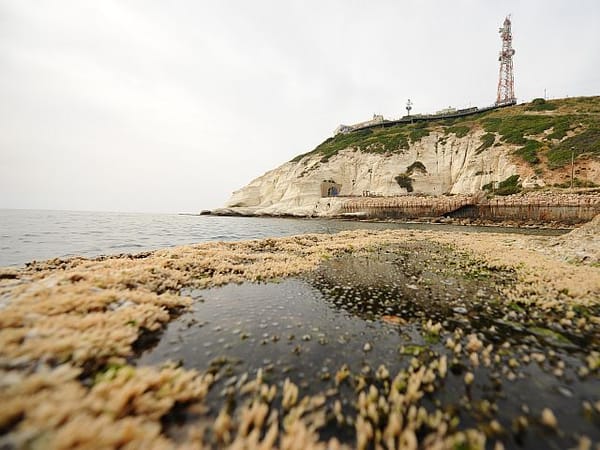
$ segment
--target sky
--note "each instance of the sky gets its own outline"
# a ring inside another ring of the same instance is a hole
[[[501,42],[498,30],[507,14],[512,14],[516,97],[521,102],[546,95],[551,98],[600,94],[600,0],[437,0],[296,0],[182,0],[175,2],[148,0],[0,0],[0,208],[52,209],[143,212],[196,212],[222,206],[233,192],[260,175],[313,148],[328,137],[340,123],[349,124],[368,119],[376,113],[391,119],[404,115],[407,98],[413,102],[413,113],[430,113],[446,107],[486,106],[495,102]]]

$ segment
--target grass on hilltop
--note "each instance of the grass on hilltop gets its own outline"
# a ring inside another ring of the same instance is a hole
[[[325,162],[347,148],[367,153],[396,154],[405,152],[413,144],[430,135],[432,131],[441,132],[437,145],[445,145],[449,135],[454,134],[458,139],[479,128],[486,132],[481,138],[481,143],[476,150],[476,155],[503,143],[519,146],[513,154],[533,166],[539,167],[546,159],[549,170],[562,167],[570,162],[572,148],[576,158],[600,157],[600,96],[559,99],[550,102],[540,98],[527,104],[504,108],[467,117],[408,124],[399,124],[385,128],[381,126],[338,135],[327,139],[312,151],[294,158],[296,162],[308,155],[321,154],[321,162]]]
[[[494,190],[494,182],[491,182],[481,187],[485,191],[492,192],[496,195],[506,196],[515,194],[521,191],[521,185],[519,181],[520,175],[513,175],[498,183],[499,184]]]

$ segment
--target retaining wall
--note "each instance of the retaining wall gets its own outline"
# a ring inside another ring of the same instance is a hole
[[[437,198],[399,197],[389,198],[369,198],[348,200],[342,207],[342,212],[351,214],[364,213],[367,217],[384,219],[389,218],[422,218],[447,217],[481,219],[493,221],[502,221],[506,220],[528,222],[558,222],[568,224],[587,222],[600,213],[600,199],[596,197],[550,201],[526,198],[510,199],[497,199],[478,201],[471,197],[452,198],[448,199],[443,197]]]
[[[586,222],[592,220],[596,215],[600,214],[600,204],[584,201],[575,204],[571,203],[529,202],[516,202],[512,203],[499,201],[497,202],[491,202],[473,205],[466,205],[446,215],[451,217],[466,218],[475,218],[494,221],[512,220],[510,221],[557,222],[568,224],[573,224]]]

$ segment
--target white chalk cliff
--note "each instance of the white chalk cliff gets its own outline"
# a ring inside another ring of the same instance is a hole
[[[366,191],[386,196],[407,195],[408,191],[396,182],[395,177],[406,172],[408,167],[419,161],[426,170],[415,169],[411,174],[413,194],[470,194],[480,191],[482,186],[493,181],[501,181],[517,173],[517,167],[510,156],[512,148],[504,146],[493,146],[477,153],[481,143],[482,130],[476,130],[462,137],[435,131],[418,141],[410,144],[408,149],[394,154],[368,153],[349,148],[341,151],[322,163],[323,155],[317,152],[309,154],[296,161],[289,162],[257,178],[244,187],[234,192],[224,208],[213,211],[218,214],[324,216],[336,214],[344,201],[344,197],[323,197],[322,185],[325,180],[333,180],[339,188],[339,196],[361,196]]]

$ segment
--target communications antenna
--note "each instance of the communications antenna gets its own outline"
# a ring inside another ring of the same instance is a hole
[[[512,58],[516,51],[512,47],[511,17],[510,15],[505,18],[503,25],[499,30],[502,42],[502,49],[499,56],[500,66],[498,87],[496,104],[499,105],[512,104],[516,104],[516,98],[514,92],[514,82],[513,63]]]

